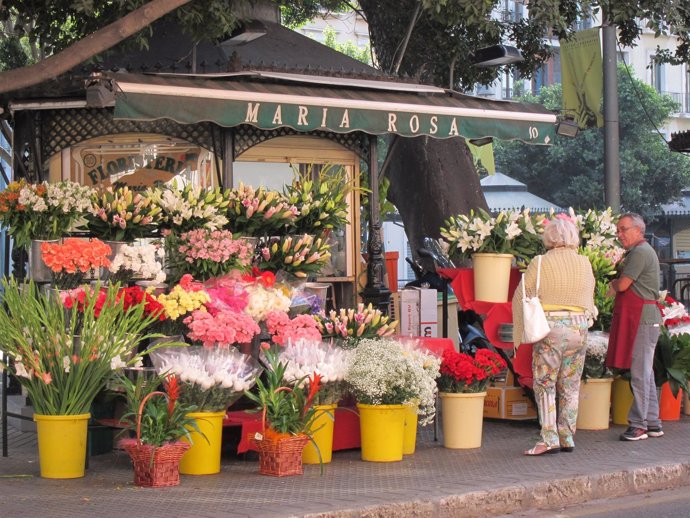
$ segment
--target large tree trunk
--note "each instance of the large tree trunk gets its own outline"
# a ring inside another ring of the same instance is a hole
[[[436,139],[426,137],[408,138],[396,137],[397,141],[391,147],[389,161],[385,174],[390,180],[388,198],[397,208],[402,218],[411,248],[414,256],[424,237],[439,238],[439,228],[449,216],[468,212],[472,208],[480,207],[488,210],[468,147],[462,138]]]
[[[7,71],[0,73],[0,93],[8,92],[35,85],[54,78],[94,56],[112,47],[146,27],[154,21],[163,16],[189,2],[191,0],[151,0],[150,2],[135,10],[111,24],[99,30],[52,56],[35,64]]]

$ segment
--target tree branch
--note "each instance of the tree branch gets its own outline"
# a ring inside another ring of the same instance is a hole
[[[99,30],[52,56],[35,64],[7,71],[0,73],[0,94],[32,86],[56,77],[96,55],[112,47],[146,27],[156,20],[191,1],[192,0],[152,0],[146,4],[113,23]]]

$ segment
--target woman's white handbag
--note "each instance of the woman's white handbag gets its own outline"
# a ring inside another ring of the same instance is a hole
[[[522,343],[534,343],[539,341],[546,337],[550,332],[550,328],[540,301],[538,296],[540,281],[541,260],[543,256],[538,256],[538,268],[536,284],[536,296],[529,298],[526,297],[525,288],[525,279],[524,272],[522,276],[523,320],[523,332]]]

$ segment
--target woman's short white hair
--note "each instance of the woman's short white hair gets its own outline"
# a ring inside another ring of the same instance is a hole
[[[547,249],[562,247],[577,248],[580,243],[579,232],[574,223],[566,219],[554,218],[546,226],[542,238],[544,244]]]

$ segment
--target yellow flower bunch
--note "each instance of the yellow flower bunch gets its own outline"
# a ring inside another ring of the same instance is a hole
[[[204,291],[187,291],[178,284],[167,294],[162,294],[157,297],[157,301],[163,306],[167,320],[176,320],[181,316],[189,314],[195,310],[206,311],[204,304],[210,302],[210,296]]]

